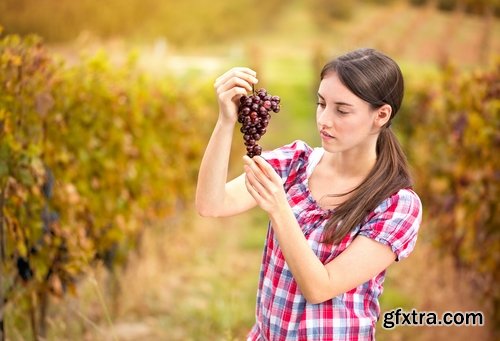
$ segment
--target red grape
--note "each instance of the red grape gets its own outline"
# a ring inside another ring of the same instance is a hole
[[[238,112],[238,122],[242,125],[240,130],[243,135],[244,143],[249,157],[252,157],[256,155],[261,155],[262,151],[262,147],[256,143],[260,140],[265,133],[271,117],[270,113],[272,112],[276,113],[280,111],[280,97],[269,94],[266,89],[261,88],[257,92],[253,91],[252,95],[245,95],[240,98]]]

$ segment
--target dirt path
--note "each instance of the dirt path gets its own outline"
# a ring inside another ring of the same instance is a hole
[[[122,281],[126,289],[120,302],[120,312],[115,321],[113,330],[118,340],[224,340],[243,339],[253,322],[255,298],[262,246],[266,230],[266,224],[261,215],[254,212],[240,217],[220,219],[202,218],[190,213],[184,220],[192,223],[178,222],[174,230],[162,229],[153,231],[145,237],[143,247],[144,252],[140,260],[133,261]]]

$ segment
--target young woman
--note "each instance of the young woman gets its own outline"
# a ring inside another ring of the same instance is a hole
[[[216,217],[236,215],[257,205],[268,213],[270,220],[262,262],[257,296],[256,321],[247,340],[373,340],[380,311],[378,302],[387,266],[408,256],[415,245],[421,218],[421,202],[413,190],[406,159],[390,127],[392,121],[401,105],[404,89],[402,74],[397,64],[389,57],[373,49],[359,49],[346,54],[326,64],[321,72],[316,116],[317,128],[321,138],[321,147],[312,148],[300,140],[252,158],[244,157],[244,174],[227,183],[228,163],[239,98],[251,90],[253,84],[257,83],[256,73],[248,68],[233,68],[218,78],[214,83],[220,108],[219,117],[201,164],[196,195],[196,208],[201,215]]]

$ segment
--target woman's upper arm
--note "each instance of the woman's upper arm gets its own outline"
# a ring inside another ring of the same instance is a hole
[[[309,153],[313,150],[302,141],[297,140],[289,144],[276,149],[263,152],[261,156],[271,165],[284,182],[294,180],[297,175],[297,171],[302,163],[298,161],[303,159],[305,154]],[[236,215],[254,207],[258,204],[248,191],[245,184],[245,175],[244,173],[225,184],[225,189],[224,202],[220,205],[215,205],[217,208],[215,212],[211,211],[210,216],[220,217]]]
[[[391,264],[395,261],[396,256],[389,246],[363,236],[357,236],[354,240],[343,252],[325,266],[327,270],[330,281],[329,292],[325,294],[325,300],[331,298],[348,291],[364,283],[373,278],[383,271]]]
[[[328,272],[330,283],[328,291],[334,295],[329,298],[350,290],[373,278],[388,267],[392,263],[408,256],[415,246],[421,221],[422,209],[420,200],[416,193],[407,189],[402,189],[375,208],[373,217],[361,227],[357,236],[349,246],[338,256],[325,266]]]

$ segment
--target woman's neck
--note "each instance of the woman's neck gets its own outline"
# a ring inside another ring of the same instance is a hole
[[[358,148],[343,152],[329,153],[326,150],[322,161],[326,163],[325,166],[330,167],[336,176],[347,179],[350,178],[355,178],[364,179],[372,169],[376,162],[376,147],[374,146],[371,148]]]

